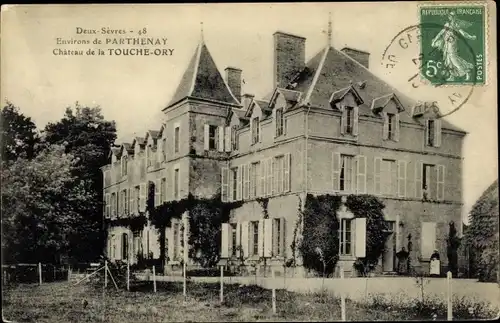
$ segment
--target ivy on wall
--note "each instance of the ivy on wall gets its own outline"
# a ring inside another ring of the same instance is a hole
[[[339,224],[337,213],[341,205],[341,196],[327,194],[318,196],[307,194],[304,208],[302,212],[303,230],[302,238],[298,244],[298,248],[303,258],[303,263],[306,268],[322,274],[330,274],[334,272],[336,264],[339,258]],[[367,218],[366,239],[366,257],[358,259],[356,269],[363,273],[373,270],[384,250],[387,237],[387,225],[383,215],[384,204],[374,196],[368,195],[348,195],[344,206],[356,217]]]
[[[199,198],[189,194],[187,198],[166,202],[159,206],[152,208],[149,213],[149,217],[152,225],[159,231],[160,255],[163,264],[165,264],[166,257],[165,234],[165,229],[171,226],[172,219],[181,219],[183,214],[189,210],[189,236],[188,241],[189,247],[189,257],[204,267],[210,267],[216,264],[220,256],[221,230],[221,223],[228,222],[231,210],[240,207],[243,203],[242,201],[228,202],[222,202],[220,193],[210,198]]]

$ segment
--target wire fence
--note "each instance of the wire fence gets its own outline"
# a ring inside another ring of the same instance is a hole
[[[47,264],[37,263],[39,264],[19,263],[18,264],[2,265],[2,280],[4,284],[31,283],[38,283],[60,281],[68,279],[68,271],[69,267],[67,265]]]

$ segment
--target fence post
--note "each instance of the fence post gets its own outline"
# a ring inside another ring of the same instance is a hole
[[[104,272],[105,270],[105,276],[104,287],[107,287],[107,279],[108,281],[107,276],[108,269],[107,264],[107,260],[105,260],[105,267]]]
[[[275,280],[275,272],[273,268],[271,268],[272,274],[272,284],[273,288],[272,289],[272,308],[273,314],[276,314],[277,310],[276,309],[276,297]]]
[[[342,266],[340,268],[341,287],[341,319],[342,321],[346,321],[346,308],[344,290],[345,290],[344,281],[344,270]]]
[[[447,319],[448,321],[452,321],[453,320],[452,311],[452,275],[451,271],[448,271],[447,274]]]
[[[42,283],[42,265],[40,261],[38,264],[39,280],[39,285],[43,284]]]
[[[224,266],[220,266],[220,301],[222,304],[224,300],[223,283],[223,276]]]
[[[131,290],[130,289],[130,265],[128,259],[127,261],[127,291]]]
[[[155,267],[154,264],[152,269],[153,277],[153,281],[154,293],[156,293],[156,276],[155,271]]]

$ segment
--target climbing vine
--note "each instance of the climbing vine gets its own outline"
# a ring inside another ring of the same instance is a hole
[[[299,194],[298,197],[298,201],[299,199],[297,214],[297,218],[295,224],[295,226],[293,232],[292,241],[290,246],[292,255],[292,257],[288,259],[287,260],[285,264],[288,267],[295,267],[297,263],[297,253],[298,245],[300,245],[299,232],[300,228],[301,228],[303,216],[302,213],[302,200]]]
[[[269,218],[269,214],[268,209],[269,198],[258,198],[255,200],[259,203],[263,210],[264,219],[268,219]]]
[[[221,227],[221,223],[228,222],[231,210],[240,207],[243,203],[242,201],[228,202],[221,202],[220,193],[210,198],[199,198],[189,194],[187,198],[166,202],[159,206],[152,208],[149,213],[151,223],[159,230],[160,258],[164,264],[166,259],[165,233],[165,229],[171,225],[172,219],[181,219],[183,214],[189,210],[189,235],[187,243],[189,244],[189,257],[205,267],[209,267],[215,265],[220,254]]]

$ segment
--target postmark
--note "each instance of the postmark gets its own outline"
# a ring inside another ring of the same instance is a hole
[[[434,85],[452,84],[485,84],[486,75],[485,38],[485,7],[478,5],[467,5],[466,4],[450,6],[424,5],[419,7],[420,25],[420,51],[422,58],[421,75]],[[436,28],[427,28],[430,26],[436,26]]]
[[[421,35],[423,31],[438,35],[444,24],[427,23],[421,24],[411,25],[397,33],[391,40],[383,53],[381,61],[382,66],[394,84],[406,84],[409,89],[411,97],[418,101],[416,108],[423,109],[439,109],[438,117],[443,117],[455,112],[465,105],[472,94],[476,85],[475,78],[471,78],[470,82],[464,83],[454,83],[446,82],[447,77],[447,73],[435,73],[432,83],[427,77],[422,76],[427,62],[439,55],[439,49],[435,47],[421,47]],[[459,38],[458,41],[467,52],[469,56],[475,56],[474,50],[468,43],[464,43],[463,39]],[[475,66],[471,71],[475,73]]]

